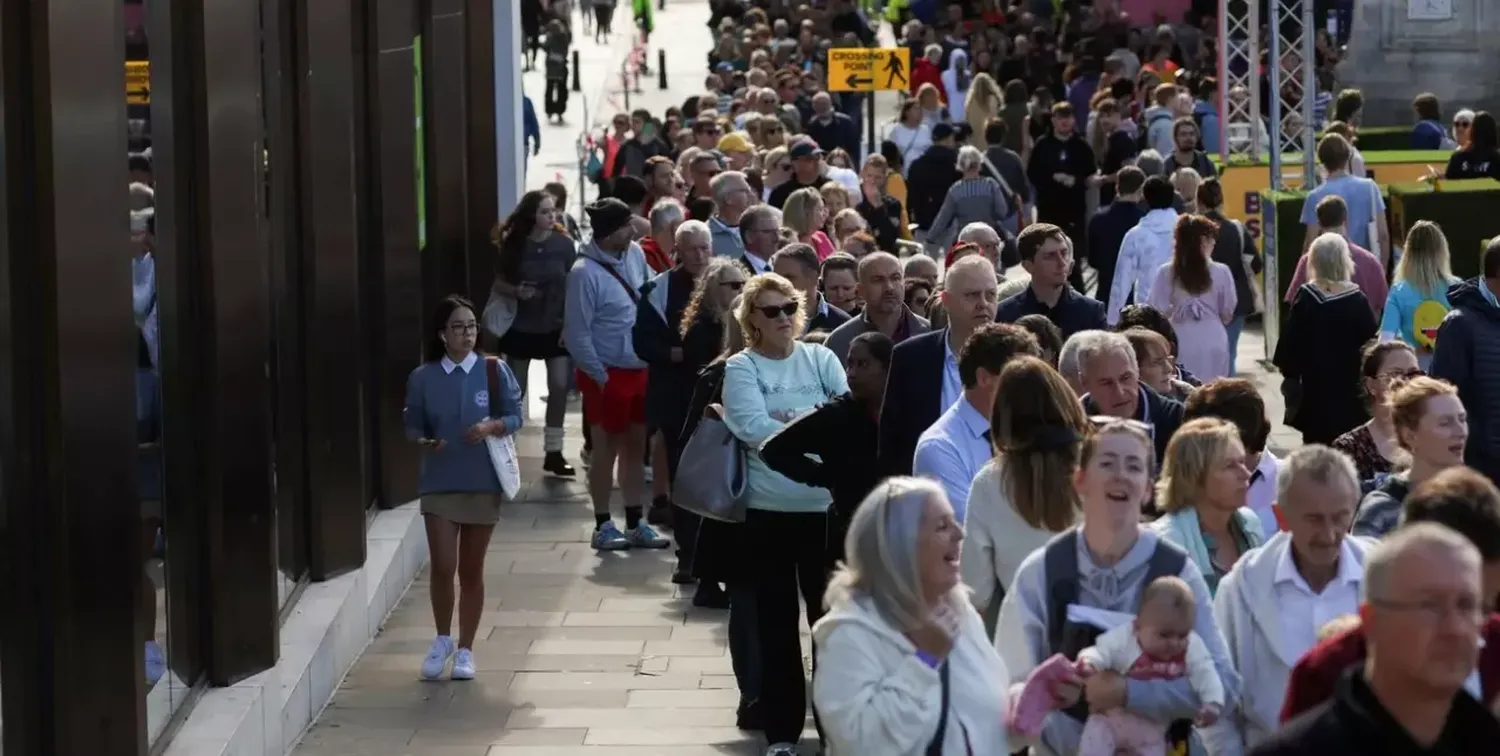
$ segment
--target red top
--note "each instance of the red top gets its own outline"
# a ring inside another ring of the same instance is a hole
[[[640,244],[648,265],[655,273],[661,273],[669,270],[674,266],[671,256],[661,250],[653,237],[648,236],[641,239]]]
[[[915,61],[912,65],[910,80],[910,91],[913,96],[917,95],[918,91],[923,84],[931,83],[935,86],[941,103],[947,105],[947,94],[941,78],[941,70],[924,57]]]
[[[1367,649],[1362,627],[1357,627],[1319,643],[1303,655],[1291,671],[1281,716],[1284,723],[1332,698],[1338,680],[1347,669],[1366,659]],[[1483,703],[1492,702],[1500,691],[1500,614],[1492,614],[1482,631],[1483,646],[1478,663]]]

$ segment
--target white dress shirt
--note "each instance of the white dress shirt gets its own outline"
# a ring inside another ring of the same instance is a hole
[[[1274,510],[1280,466],[1280,460],[1268,448],[1261,453],[1257,467],[1252,472],[1246,495],[1245,506],[1253,511],[1259,518],[1263,532],[1264,540],[1269,541],[1280,529]]]
[[[948,334],[945,330],[944,340],[945,354],[943,377],[941,388],[941,406],[945,410],[953,406],[963,394],[963,387],[957,357],[952,348]]]

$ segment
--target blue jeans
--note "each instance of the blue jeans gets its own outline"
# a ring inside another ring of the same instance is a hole
[[[756,585],[751,581],[727,582],[726,587],[730,602],[730,613],[728,627],[728,642],[732,666],[741,697],[746,700],[758,699],[761,693],[761,661],[756,593]]]
[[[1230,375],[1237,375],[1237,364],[1238,342],[1245,323],[1245,316],[1241,315],[1236,317],[1225,326],[1228,338],[1228,348],[1230,363]]]

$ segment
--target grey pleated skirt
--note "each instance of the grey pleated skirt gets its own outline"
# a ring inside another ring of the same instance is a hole
[[[467,525],[492,525],[498,522],[503,495],[499,493],[465,492],[426,494],[421,497],[420,510],[424,515],[433,515],[456,524]]]

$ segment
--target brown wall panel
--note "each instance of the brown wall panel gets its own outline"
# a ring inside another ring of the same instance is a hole
[[[215,684],[229,684],[274,665],[278,647],[274,497],[271,485],[269,345],[270,327],[267,236],[259,223],[263,184],[263,120],[260,110],[261,74],[258,6],[243,0],[202,0],[202,111],[195,113],[200,129],[194,190],[200,198],[199,254],[205,255],[204,287],[213,297],[203,312],[214,330],[201,355],[210,367],[207,397],[212,420],[202,437],[214,445],[209,494],[219,499],[219,507],[209,506],[208,541],[212,637],[210,672]]]
[[[358,194],[356,181],[354,11],[351,0],[300,0],[299,58],[306,71],[300,106],[302,147],[300,163],[306,249],[303,272],[307,289],[308,463],[310,486],[310,569],[313,579],[323,579],[359,567],[365,558],[364,523],[366,505],[363,473],[360,350],[362,343],[360,325]]]
[[[406,440],[401,418],[406,376],[420,360],[422,321],[422,275],[417,226],[415,101],[412,92],[415,73],[413,37],[416,32],[416,8],[412,0],[389,0],[377,4],[370,18],[375,46],[368,115],[371,125],[372,205],[376,212],[377,242],[370,245],[378,269],[374,300],[384,319],[374,327],[376,365],[372,395],[379,398],[378,419],[381,467],[381,504],[396,507],[416,497],[416,447]]]
[[[0,396],[8,422],[0,423],[0,452],[4,463],[5,609],[0,630],[4,666],[5,752],[86,754],[134,756],[145,748],[140,637],[134,620],[141,589],[136,496],[134,382],[135,342],[131,308],[126,185],[123,11],[121,5],[78,0],[0,2],[0,100],[3,104],[5,222],[0,237]],[[18,695],[36,699],[17,705]]]
[[[423,18],[424,127],[427,181],[426,224],[426,248],[423,254],[424,314],[432,310],[439,299],[451,293],[466,291],[468,228],[466,197],[467,167],[465,109],[465,19],[462,0],[427,0],[430,13]]]
[[[498,221],[498,195],[496,143],[493,0],[466,0],[466,75],[467,89],[466,112],[468,242],[466,246],[467,260],[467,294],[476,305],[482,307],[493,281],[495,250],[490,241],[492,228]]]

